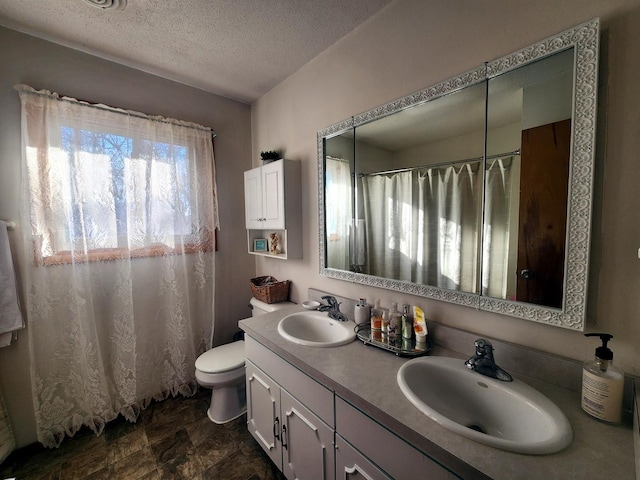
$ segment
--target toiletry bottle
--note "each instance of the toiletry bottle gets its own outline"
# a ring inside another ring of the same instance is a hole
[[[380,300],[376,299],[374,307],[371,311],[370,322],[371,320],[371,331],[381,331],[382,325],[382,310],[380,306]]]
[[[599,336],[602,342],[602,346],[598,347],[595,352],[595,357],[593,361],[585,363],[583,371],[582,400],[581,405],[583,410],[594,417],[609,423],[621,423],[624,380],[624,374],[613,366],[613,353],[607,346],[608,341],[612,339],[612,335],[604,333],[591,333],[584,336]]]
[[[354,314],[355,323],[358,325],[366,323],[370,320],[370,308],[367,303],[365,298],[360,298],[357,304],[355,305]]]
[[[398,311],[396,302],[393,302],[389,314],[389,320],[388,337],[389,343],[395,343],[396,337],[401,337],[402,323],[402,319],[401,321],[402,314]]]
[[[388,334],[389,327],[390,321],[389,309],[385,308],[382,308],[382,320],[381,329],[383,333],[384,334]]]
[[[413,323],[409,311],[410,306],[407,304],[403,304],[402,325],[402,337],[407,340],[412,339],[413,333]]]
[[[426,343],[426,338],[428,333],[423,311],[419,306],[414,306],[413,309],[413,327],[415,335],[416,343]]]

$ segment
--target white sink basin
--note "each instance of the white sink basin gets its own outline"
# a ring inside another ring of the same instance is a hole
[[[306,311],[291,314],[283,318],[279,323],[277,328],[280,335],[284,338],[295,343],[308,346],[321,347],[329,347],[343,345],[349,343],[355,339],[355,323],[350,321],[344,322],[329,318],[327,313],[316,311]]]
[[[416,358],[405,363],[398,371],[397,380],[399,387],[408,400],[423,413],[447,429],[481,443],[512,452],[531,454],[550,454],[561,450],[572,443],[572,429],[565,415],[554,403],[541,393],[518,379],[506,382],[484,376],[465,367],[464,360],[435,356]]]

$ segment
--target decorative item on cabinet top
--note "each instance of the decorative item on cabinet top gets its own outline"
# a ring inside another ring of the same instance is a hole
[[[266,164],[270,163],[274,161],[282,159],[282,155],[277,151],[274,150],[270,151],[262,151],[260,154],[261,160]]]

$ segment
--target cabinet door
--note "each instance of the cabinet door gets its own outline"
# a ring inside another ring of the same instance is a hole
[[[269,456],[274,463],[281,469],[282,465],[282,447],[280,434],[283,425],[280,413],[280,388],[275,382],[247,360],[246,365],[247,421],[248,430]]]
[[[244,172],[245,207],[245,220],[247,229],[259,229],[264,225],[263,214],[263,201],[261,167]]]
[[[338,435],[336,435],[336,449],[335,453],[336,461],[336,480],[389,480],[390,478],[370,462],[361,454],[351,446]]]
[[[284,390],[281,390],[281,409],[284,421],[282,426],[283,472],[288,479],[313,480],[317,479],[328,480],[334,478],[333,465],[334,465],[333,430]]]
[[[260,228],[271,229],[285,229],[285,218],[284,165],[284,161],[280,160],[263,166],[261,174],[262,180],[262,189],[263,205],[262,210],[264,220]]]

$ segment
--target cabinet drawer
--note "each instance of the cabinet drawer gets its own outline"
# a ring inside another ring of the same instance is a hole
[[[344,440],[341,436],[336,434],[336,480],[393,480],[374,465]]]
[[[279,384],[283,388],[293,395],[304,405],[333,429],[334,424],[333,403],[333,392],[322,385],[250,337],[246,336],[245,341],[246,357]]]
[[[416,478],[416,472],[420,472],[420,478],[428,480],[449,480],[457,478],[447,470],[375,421],[336,395],[336,433],[338,433],[385,472],[394,478]]]

